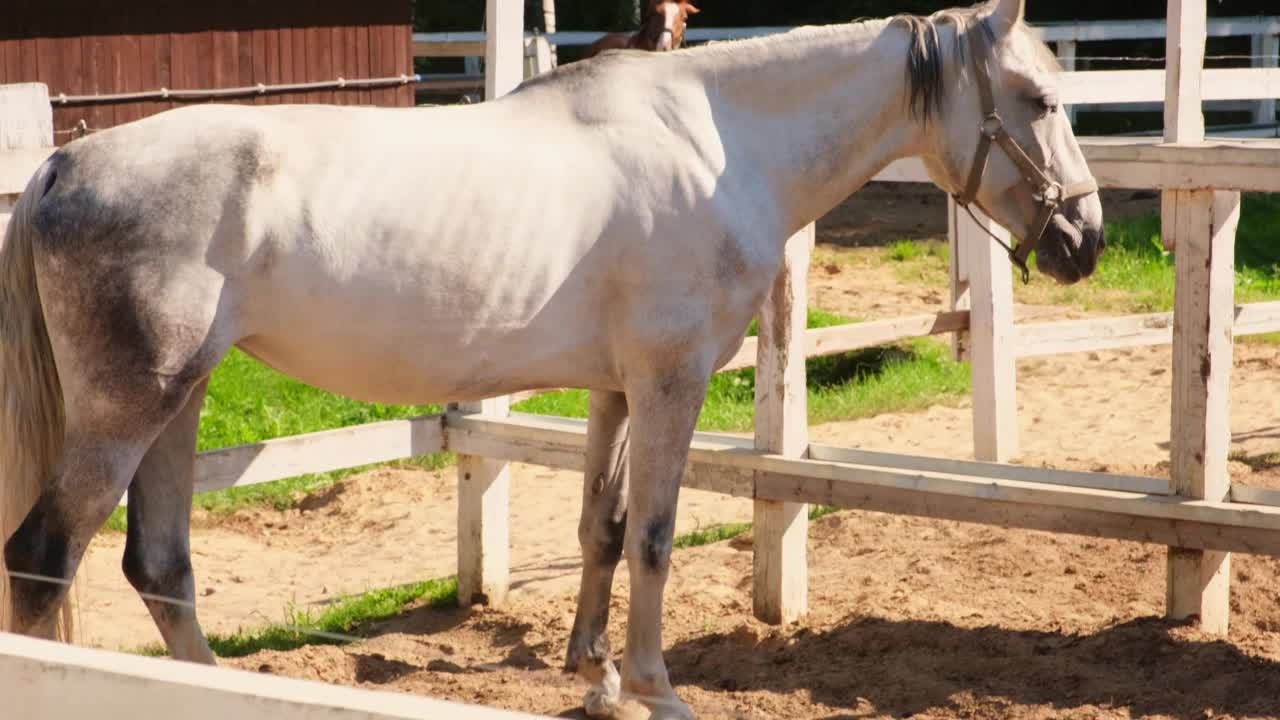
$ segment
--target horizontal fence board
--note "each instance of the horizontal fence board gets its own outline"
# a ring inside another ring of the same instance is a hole
[[[324,472],[430,454],[444,449],[443,422],[442,415],[430,415],[404,420],[379,422],[270,440],[259,443],[226,448],[199,453],[196,458],[195,492],[204,492],[263,483],[310,473]]]
[[[1063,480],[1051,483],[993,477],[996,472],[969,466],[966,473],[949,473],[782,457],[752,450],[747,439],[698,433],[691,447],[685,485],[767,500],[813,503],[1023,528],[1132,540],[1197,549],[1209,549],[1280,555],[1280,507],[1201,501],[1155,493],[1071,485],[1085,473],[1040,469],[1043,477]],[[445,431],[452,447],[454,433],[465,430],[465,446],[480,448],[497,457],[522,458],[525,462],[559,461],[585,448],[585,425],[514,414],[508,419],[448,416]]]
[[[186,720],[414,720],[425,718],[449,718],[453,720],[533,720],[539,716],[433,699],[402,693],[369,690],[221,667],[215,667],[81,647],[0,632],[0,673],[5,717],[50,720],[136,720],[140,718],[182,718]]]
[[[883,320],[807,329],[805,333],[806,357],[817,357],[842,353],[896,342],[901,340],[963,330],[969,327],[969,311],[950,311],[936,314],[926,314]],[[757,337],[748,337],[735,355],[724,367],[720,368],[721,372],[755,366],[758,341]]]
[[[1160,39],[1165,37],[1167,22],[1161,19],[1149,19],[1046,23],[1038,24],[1032,28],[1045,42],[1075,41],[1082,42],[1135,39]],[[442,53],[434,56],[452,56],[483,55],[484,31],[417,33],[413,35],[415,54],[428,57],[432,53]],[[1253,17],[1213,18],[1208,21],[1207,34],[1216,37],[1280,34],[1280,18],[1267,16]],[[692,43],[736,40],[784,33],[793,30],[794,26],[756,26],[752,27],[689,27],[685,35],[686,41]],[[589,45],[602,36],[604,31],[558,31],[545,36],[552,45],[577,46]],[[526,38],[532,37],[532,33],[526,33]]]
[[[1173,312],[1015,325],[1018,357],[1028,357],[1166,344],[1172,343]],[[1236,305],[1233,336],[1246,336],[1280,331],[1280,303],[1275,301]]]

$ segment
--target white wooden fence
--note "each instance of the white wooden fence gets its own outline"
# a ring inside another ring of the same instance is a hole
[[[1164,192],[1163,234],[1177,244],[1177,292],[1175,313],[1027,325],[1013,324],[1009,267],[999,248],[952,212],[953,309],[935,314],[804,332],[804,280],[813,227],[789,240],[784,268],[761,315],[759,344],[748,344],[732,366],[743,366],[755,351],[758,389],[754,440],[699,433],[693,443],[684,485],[755,499],[755,614],[772,623],[801,616],[807,604],[805,545],[808,502],[1161,544],[1169,546],[1167,613],[1177,617],[1198,615],[1203,628],[1221,633],[1228,627],[1229,552],[1280,554],[1280,492],[1232,484],[1226,473],[1227,394],[1233,334],[1280,331],[1280,303],[1232,304],[1232,250],[1241,190],[1280,192],[1280,141],[1204,142],[1202,100],[1229,92],[1244,99],[1275,95],[1280,70],[1202,71],[1206,0],[1169,0],[1168,72],[1077,73],[1064,81],[1080,98],[1093,93],[1149,92],[1151,82],[1164,84],[1167,129],[1165,140],[1083,140],[1090,167],[1103,187],[1156,188]],[[197,489],[208,490],[446,450],[459,453],[459,593],[462,603],[480,596],[499,603],[507,592],[506,462],[525,462],[581,470],[586,428],[579,420],[510,414],[504,399],[451,408],[443,414],[311,434],[200,454]],[[1174,343],[1172,480],[1022,467],[998,462],[1016,455],[1015,357],[1168,342]],[[803,373],[805,356],[949,331],[964,337],[974,372],[975,461],[957,461],[821,446],[806,442]],[[78,694],[64,691],[76,683],[119,682],[139,689],[158,688],[157,709],[184,699],[193,707],[257,708],[249,679],[219,675],[211,688],[196,677],[128,679],[135,660],[113,656],[86,670],[86,651],[40,646],[37,642],[0,636],[0,676],[40,689],[31,716],[64,717],[84,711]],[[488,89],[491,96],[508,90],[520,78],[522,0],[488,0]],[[0,201],[13,198],[46,148],[16,150],[0,125]],[[294,693],[269,702],[275,717],[317,717]],[[901,161],[879,176],[885,180],[924,180],[918,161]],[[350,708],[325,717],[405,717]],[[18,106],[7,93],[33,93],[29,87],[0,91],[0,111]],[[793,338],[784,349],[769,340],[778,335]]]
[[[1163,19],[1064,22],[1039,24],[1035,29],[1045,41],[1053,44],[1064,70],[1076,71],[1078,63],[1078,42],[1166,39],[1167,22]],[[1206,25],[1207,37],[1250,37],[1249,64],[1258,69],[1275,68],[1280,60],[1280,16],[1212,18]],[[1131,93],[1122,82],[1111,85],[1112,92],[1092,95],[1084,85],[1064,97],[1063,101],[1072,117],[1082,105],[1094,110],[1157,110],[1164,97],[1162,82],[1157,78]],[[484,54],[485,32],[437,32],[413,34],[413,52],[416,57],[478,57]],[[560,31],[544,34],[525,32],[526,74],[533,74],[552,67],[551,50],[557,46],[588,46],[603,35],[601,31]],[[1280,88],[1265,89],[1254,87],[1247,90],[1247,96],[1232,95],[1221,97],[1211,94],[1204,97],[1214,109],[1250,109],[1254,124],[1271,126],[1276,120],[1276,98],[1280,97]],[[741,39],[786,32],[793,28],[782,26],[715,28],[691,27],[686,31],[686,41],[692,43]],[[428,76],[422,82],[440,88],[466,86],[466,77],[454,75]],[[1264,129],[1241,134],[1274,134]],[[1213,75],[1212,71],[1205,83],[1213,88]]]

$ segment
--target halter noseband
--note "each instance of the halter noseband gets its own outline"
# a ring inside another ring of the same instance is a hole
[[[987,61],[989,48],[979,28],[970,33],[970,39],[975,42],[971,52],[971,63],[981,99],[983,118],[979,125],[979,140],[965,188],[955,199],[977,222],[970,207],[980,188],[990,152],[991,144],[996,143],[1023,173],[1024,179],[1033,187],[1033,197],[1040,205],[1040,211],[1034,224],[1035,234],[1024,239],[1012,248],[993,233],[987,231],[1009,254],[1010,261],[1021,270],[1023,283],[1029,282],[1030,272],[1027,265],[1028,258],[1047,228],[1054,214],[1060,212],[1061,203],[1067,200],[1097,192],[1098,185],[1091,174],[1087,179],[1063,185],[1049,177],[1047,173],[1033,161],[1014,138],[1006,130],[1002,119],[996,111]]]

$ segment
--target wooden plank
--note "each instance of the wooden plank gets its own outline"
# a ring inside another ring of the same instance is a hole
[[[1071,484],[1082,474],[1041,468],[1048,478],[1060,477],[1062,482],[1043,482],[991,477],[984,473],[943,473],[770,455],[752,449],[745,438],[698,432],[691,446],[685,487],[706,487],[712,476],[728,476],[715,484],[736,496],[822,504],[998,525],[1197,548],[1280,555],[1280,507],[1189,499],[1184,497]],[[506,419],[448,415],[445,421],[446,445],[455,450],[471,452],[481,447],[494,457],[514,457],[518,452],[529,462],[563,468],[554,462],[578,454],[572,469],[581,469],[585,441],[584,421],[515,414]],[[754,492],[741,482],[742,473],[752,473]]]
[[[973,392],[974,454],[976,459],[1004,462],[1018,454],[1015,349],[1013,316],[1012,277],[1007,255],[968,213],[956,213],[956,247],[967,259],[970,311],[970,355]],[[979,223],[1008,243],[1010,234],[1003,228],[978,212]]]
[[[1018,358],[1144,346],[1170,344],[1173,339],[1173,313],[1152,313],[1136,315],[1016,325],[1015,330],[1017,339],[1016,354]],[[1232,336],[1241,336],[1280,332],[1280,301],[1235,305]]]
[[[1230,490],[1227,463],[1230,442],[1229,419],[1229,385],[1232,362],[1233,286],[1234,276],[1233,255],[1240,199],[1238,192],[1179,192],[1176,221],[1178,225],[1176,268],[1171,449],[1171,488],[1181,496],[1218,501],[1227,500]],[[1230,558],[1227,553],[1176,546],[1169,548],[1166,613],[1173,618],[1198,617],[1205,632],[1224,634],[1228,631]]]
[[[1202,84],[1206,36],[1207,12],[1206,0],[1168,0],[1168,30],[1166,38],[1164,137],[1167,142],[1188,142],[1202,140],[1205,134],[1203,113]]]
[[[782,266],[760,311],[754,411],[755,448],[788,457],[804,457],[807,453],[808,439],[805,358],[805,329],[807,320],[806,279],[812,246],[815,240],[815,227],[812,223],[787,240]],[[807,564],[806,551],[808,507],[804,502],[778,502],[758,500],[754,503],[753,552],[753,613],[760,621],[775,624],[792,622],[807,612]]]
[[[1100,318],[1017,325],[1015,329],[1016,354],[1018,358],[1165,344],[1172,343],[1173,313],[1152,313],[1131,316]]]
[[[281,83],[281,31],[275,27],[267,27],[257,32],[262,38],[263,45],[262,54],[262,74],[259,81],[269,85],[275,85]],[[270,93],[263,98],[263,103],[268,105],[279,104],[279,93]]]
[[[233,447],[199,453],[196,458],[195,477],[195,492],[205,492],[262,483],[310,473],[324,472],[430,454],[444,449],[442,415],[432,415],[404,420],[380,422],[276,439],[254,444]]]
[[[486,0],[486,27],[484,55],[486,59],[485,70],[485,98],[489,100],[495,99],[511,91],[523,80],[523,59],[524,55],[523,28],[524,5],[522,0]]]
[[[407,18],[405,23],[392,26],[396,62],[395,69],[392,75],[411,75],[413,71],[413,56],[411,48],[411,27]],[[412,84],[405,84],[392,87],[392,106],[412,106],[414,102],[414,88]]]
[[[497,606],[504,603],[509,590],[509,465],[499,457],[459,453],[457,461],[458,495],[457,521],[458,601],[461,608],[479,602]],[[452,413],[477,414],[483,417],[501,419],[509,413],[509,402],[506,396],[452,406]]]
[[[371,72],[370,47],[370,30],[368,26],[360,26],[355,28],[356,32],[355,44],[356,48],[356,71],[359,77],[364,78],[375,77]],[[360,93],[360,102],[364,105],[372,104],[372,94],[370,90],[364,88]]]
[[[911,338],[961,331],[968,328],[969,315],[966,311],[907,316],[877,321],[807,329],[803,335],[805,356],[810,358],[830,355],[892,343]],[[718,370],[722,372],[755,366],[759,339],[749,336],[732,359]]]
[[[16,148],[0,151],[0,194],[22,193],[35,170],[55,151],[55,146]],[[4,88],[15,86],[0,86],[0,117],[9,111],[4,108]],[[41,109],[47,112],[51,123],[52,114],[46,101]],[[4,128],[0,128],[0,143],[3,143]],[[53,134],[50,126],[48,137]]]
[[[827,460],[850,464],[879,466],[899,469],[951,474],[959,474],[999,479],[1161,495],[1170,495],[1170,482],[1164,479],[1099,472],[1085,472],[998,463],[949,459],[862,450],[821,445],[811,445],[809,457],[815,460]]]
[[[146,717],[179,717],[189,720],[412,720],[423,718],[447,718],[459,720],[533,720],[533,715],[444,701],[406,694],[366,690],[222,667],[213,667],[75,646],[0,632],[0,673],[7,717],[49,720],[77,720],[90,717],[100,720],[132,720],[141,714]]]
[[[2,157],[20,162],[29,156],[33,159],[43,154],[46,158],[50,151],[43,149],[52,145],[53,137],[53,121],[47,86],[42,83],[29,83],[0,85],[0,136],[0,151],[8,151]],[[43,159],[33,165],[21,168],[26,178],[20,176],[0,187],[0,193],[21,192],[34,169]]]

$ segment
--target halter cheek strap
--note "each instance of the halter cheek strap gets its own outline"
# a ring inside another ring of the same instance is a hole
[[[977,222],[970,206],[975,200],[980,188],[990,154],[992,143],[997,144],[1021,171],[1025,180],[1033,189],[1033,197],[1040,205],[1039,213],[1031,228],[1034,234],[1029,234],[1015,247],[1011,247],[988,229],[987,233],[1008,251],[1011,262],[1020,269],[1024,283],[1029,281],[1030,273],[1027,263],[1030,254],[1064,201],[1097,192],[1098,186],[1092,175],[1084,180],[1063,185],[1049,177],[1045,171],[1035,163],[1005,128],[1003,120],[996,111],[987,61],[989,47],[979,30],[969,34],[974,47],[971,56],[973,72],[980,94],[983,118],[979,125],[979,140],[964,190],[955,199]]]

